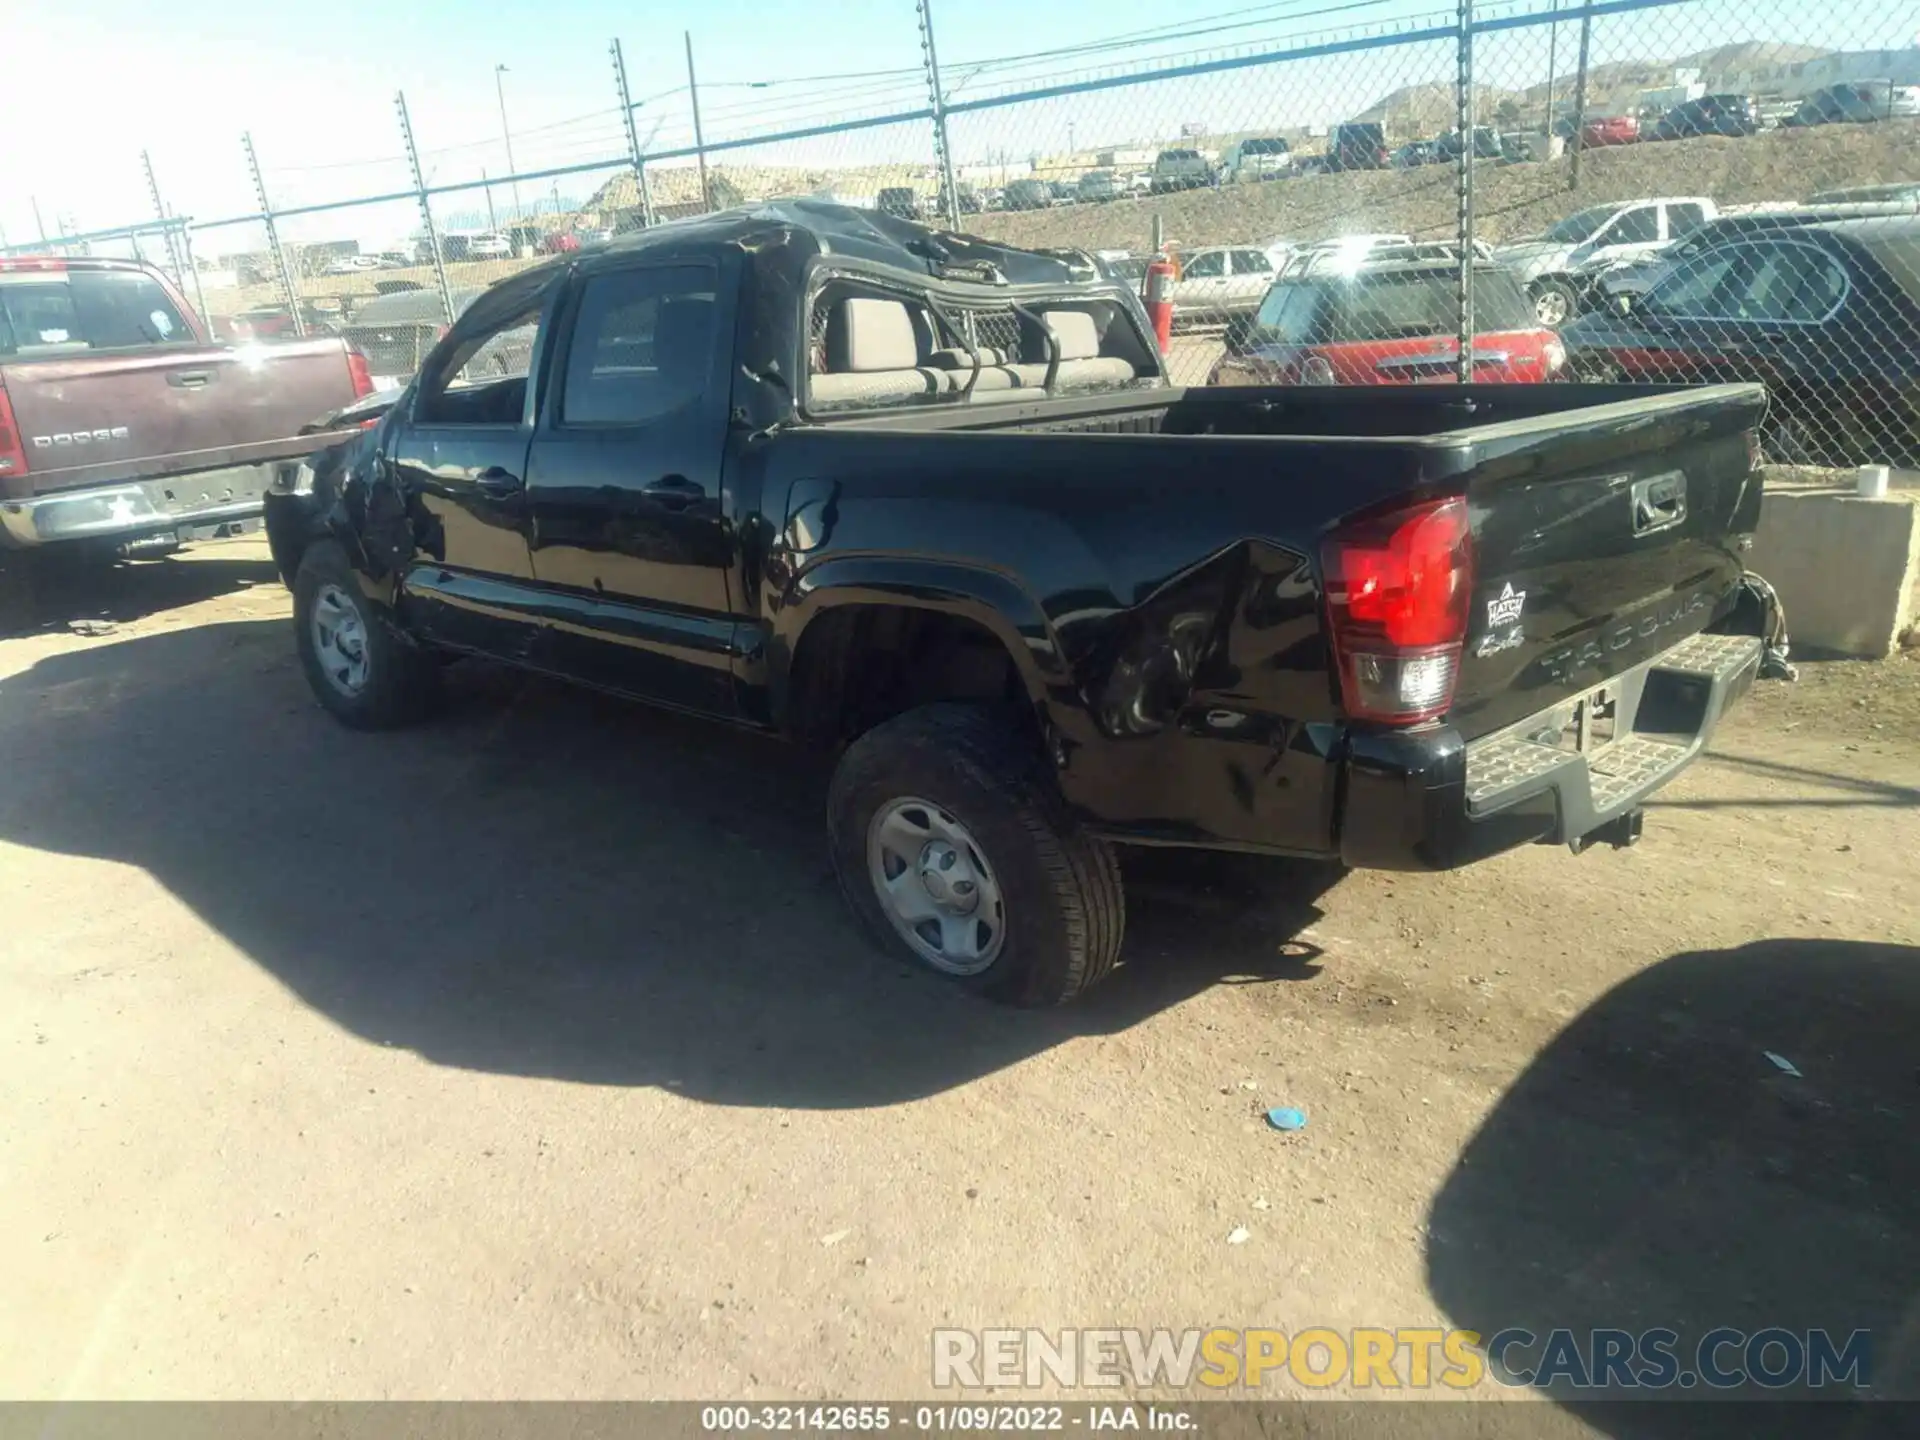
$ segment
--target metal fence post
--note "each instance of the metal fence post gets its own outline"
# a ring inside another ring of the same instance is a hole
[[[939,74],[930,0],[917,0],[923,55],[928,80],[935,158],[939,171],[942,207],[950,229],[960,229],[959,202],[948,132],[944,97]]]
[[[635,176],[642,228],[652,228],[654,220],[645,167],[645,160],[640,147],[621,43],[616,37],[610,46],[630,161]]]
[[[1577,68],[1575,111],[1573,122],[1572,152],[1570,170],[1569,188],[1577,190],[1580,183],[1581,157],[1584,146],[1585,117],[1587,104],[1591,22],[1590,0],[1582,12]]]
[[[165,227],[168,218],[166,209],[160,195],[149,151],[142,149],[141,158],[150,198],[156,216]],[[163,241],[176,284],[184,288],[186,277],[182,272],[179,253],[175,235],[170,226],[163,230]]]
[[[684,31],[684,37],[689,90],[695,142],[701,183],[702,204],[705,211],[711,212],[713,208],[712,196],[707,166],[690,31]]]
[[[1458,0],[1456,107],[1456,126],[1459,149],[1457,184],[1458,268],[1458,325],[1456,369],[1458,384],[1469,384],[1473,380],[1474,298],[1474,164],[1476,147],[1473,48],[1473,0]]]
[[[304,339],[307,333],[291,268],[281,241],[250,132],[244,132],[242,138],[244,150],[259,202],[270,249],[290,313],[295,335]]]
[[[176,224],[184,263],[191,278],[194,301],[203,323],[211,330],[211,318],[208,314],[197,260],[194,253],[190,225],[180,222],[177,215],[170,212],[167,218]]]
[[[395,102],[407,156],[417,195],[426,236],[431,255],[446,322],[451,327],[456,317],[441,242],[432,216],[429,196],[403,92],[396,92]]]

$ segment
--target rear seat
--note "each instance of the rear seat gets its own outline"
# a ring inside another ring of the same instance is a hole
[[[828,373],[810,377],[810,395],[816,401],[829,404],[854,404],[937,394],[954,387],[951,374],[918,365],[920,347],[910,311],[904,302],[857,296],[839,303],[830,315],[824,340]]]
[[[1056,379],[1056,387],[1077,388],[1129,382],[1137,376],[1132,364],[1119,357],[1100,357],[1100,337],[1093,315],[1082,311],[1050,310],[1040,312],[1040,319],[1059,346],[1060,363]],[[1017,364],[1010,367],[1022,387],[1044,387],[1048,366],[1045,362]]]
[[[810,376],[810,398],[825,405],[859,405],[963,391],[973,370],[973,358],[956,346],[929,350],[932,329],[923,316],[917,327],[914,313],[905,302],[873,297],[854,297],[840,302],[829,316],[824,345],[828,373]],[[1099,334],[1092,315],[1077,311],[1045,311],[1039,317],[1060,344],[1061,359],[1056,384],[1066,387],[1121,383],[1135,379],[1134,367],[1124,359],[1099,357]],[[981,347],[982,368],[974,385],[974,395],[1044,387],[1048,365],[1012,362],[1000,351]]]

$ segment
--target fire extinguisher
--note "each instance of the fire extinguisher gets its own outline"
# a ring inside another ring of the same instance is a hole
[[[1143,300],[1160,349],[1164,356],[1170,348],[1173,310],[1172,289],[1177,267],[1162,253],[1154,257],[1147,265],[1143,279]]]

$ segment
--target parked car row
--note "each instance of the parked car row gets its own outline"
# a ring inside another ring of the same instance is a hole
[[[1653,118],[1631,114],[1589,115],[1579,122],[1566,115],[1555,120],[1550,132],[1571,143],[1577,137],[1583,149],[1649,142],[1666,142],[1711,135],[1744,138],[1776,126],[1795,128],[1841,123],[1865,123],[1920,117],[1920,87],[1896,85],[1884,80],[1836,82],[1779,111],[1748,95],[1733,93],[1708,94],[1683,101]]]
[[[1701,218],[1692,200],[1656,200],[1584,212],[1555,228],[1567,243],[1605,244],[1623,216],[1670,227],[1683,214],[1689,228],[1670,245],[1641,245],[1635,227],[1616,238],[1634,256],[1609,269],[1592,293],[1605,300],[1583,315],[1546,320],[1510,249],[1475,256],[1472,377],[1476,383],[1765,383],[1773,398],[1763,447],[1773,459],[1804,464],[1920,463],[1920,209],[1910,194],[1903,200],[1832,203]],[[1345,386],[1454,381],[1458,376],[1460,256],[1453,245],[1371,234],[1298,247],[1282,259],[1252,247],[1211,247],[1188,256],[1175,294],[1176,318],[1225,320],[1226,346],[1207,383]],[[1273,264],[1271,281],[1249,311],[1247,298],[1264,263]],[[1914,187],[1872,187],[1873,195]]]

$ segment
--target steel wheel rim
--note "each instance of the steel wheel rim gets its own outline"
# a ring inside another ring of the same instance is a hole
[[[1546,289],[1535,300],[1536,317],[1543,325],[1556,328],[1568,319],[1571,309],[1566,296],[1556,289]]]
[[[370,676],[371,666],[365,623],[358,607],[339,585],[326,584],[317,591],[309,624],[315,654],[322,674],[337,693],[349,697],[357,696],[365,687]]]
[[[1004,948],[1006,932],[1005,904],[1001,889],[984,853],[967,828],[949,810],[920,798],[904,797],[881,807],[870,822],[867,839],[869,878],[882,911],[904,941],[933,968],[955,976],[976,976],[991,967]]]

